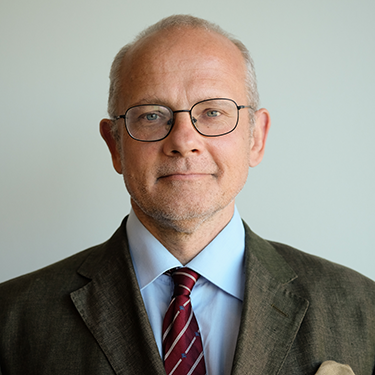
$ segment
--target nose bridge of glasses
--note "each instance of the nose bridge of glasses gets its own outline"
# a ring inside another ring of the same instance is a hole
[[[195,124],[197,120],[196,119],[192,117],[191,109],[189,110],[178,110],[172,111],[173,115],[175,115],[177,113],[189,113],[189,116],[191,120],[193,123],[194,124]]]
[[[192,111],[190,110],[175,110],[177,111],[173,111],[172,110],[173,114],[185,112],[189,113]]]

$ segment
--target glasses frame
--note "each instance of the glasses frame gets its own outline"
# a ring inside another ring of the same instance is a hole
[[[193,105],[190,110],[177,110],[173,111],[170,107],[164,105],[158,104],[142,104],[129,107],[123,115],[116,116],[113,118],[113,122],[122,118],[124,121],[125,127],[128,134],[131,138],[137,141],[144,142],[156,142],[160,141],[164,139],[169,135],[172,130],[175,123],[175,114],[184,112],[188,113],[192,124],[196,131],[200,134],[205,137],[218,137],[223,136],[232,132],[236,129],[239,121],[239,111],[245,108],[249,108],[254,111],[256,110],[252,106],[246,105],[238,105],[234,100],[227,98],[210,98],[198,102]],[[170,128],[167,134],[163,137],[159,139],[153,140],[147,140],[139,139],[133,136],[130,132],[127,125],[126,120],[127,113],[133,108],[142,106],[161,106],[168,109],[172,114],[172,123]],[[216,135],[207,135],[203,133],[196,127],[195,122],[197,121],[192,115],[192,111],[194,107],[202,103],[214,100],[225,100],[230,101],[234,103],[237,109],[237,116],[236,123],[232,129],[222,134]]]

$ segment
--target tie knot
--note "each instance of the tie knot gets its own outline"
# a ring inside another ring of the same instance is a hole
[[[180,295],[184,295],[188,296],[191,292],[191,291],[199,277],[199,274],[198,274],[192,270],[186,267],[185,267],[177,269],[173,272],[172,273],[172,277],[175,285],[174,292],[174,296]]]

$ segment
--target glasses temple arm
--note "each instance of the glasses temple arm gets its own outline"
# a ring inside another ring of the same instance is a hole
[[[238,106],[237,107],[238,110],[246,108],[249,108],[253,110],[254,112],[255,110],[252,106],[246,105],[248,106],[242,105]]]

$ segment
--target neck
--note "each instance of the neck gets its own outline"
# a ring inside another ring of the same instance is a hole
[[[158,241],[174,256],[184,265],[191,261],[195,257],[213,240],[230,221],[234,212],[234,202],[209,217],[204,217],[196,218],[174,222],[160,221],[144,213],[134,201],[132,201],[132,206],[136,215],[141,222]]]

